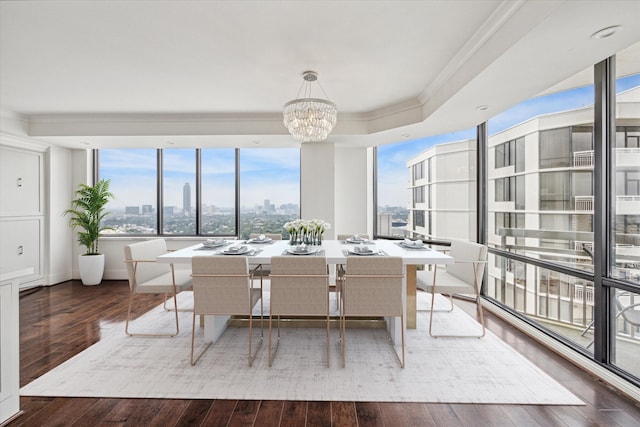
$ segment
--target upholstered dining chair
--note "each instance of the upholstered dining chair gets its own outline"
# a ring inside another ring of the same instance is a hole
[[[192,283],[189,270],[183,269],[175,269],[173,264],[156,263],[156,257],[167,253],[166,241],[162,239],[152,239],[124,246],[124,253],[128,276],[130,292],[127,317],[125,325],[125,333],[130,336],[175,336],[179,333],[177,295],[181,291],[190,288]],[[175,332],[167,333],[133,333],[128,330],[131,319],[131,311],[133,299],[135,294],[164,294],[163,302],[165,310],[175,311]],[[166,303],[169,298],[173,300],[173,309],[168,309]]]
[[[278,348],[280,339],[280,316],[323,316],[326,320],[326,345],[327,367],[330,367],[330,328],[329,293],[329,277],[326,257],[310,255],[308,256],[275,256],[271,258],[269,330],[268,348],[269,354],[269,366],[272,366],[273,359]],[[277,322],[277,339],[276,348],[272,354],[272,320],[275,315]]]
[[[340,311],[340,302],[341,300],[340,295],[342,284],[344,280],[345,268],[345,264],[337,264],[335,272],[335,282],[336,304],[336,308]],[[338,234],[336,238],[340,241],[344,241],[348,239],[353,238],[356,234]],[[361,238],[365,240],[369,240],[369,235],[365,233],[366,234],[357,234]]]
[[[417,271],[417,288],[432,294],[430,311],[429,334],[433,337],[471,337],[480,338],[486,335],[480,296],[480,290],[487,257],[487,250],[486,246],[473,242],[452,239],[449,254],[454,259],[454,263],[444,266],[434,266],[433,271]],[[478,315],[483,332],[479,335],[435,335],[432,328],[434,312],[443,310],[434,310],[435,293],[449,295],[450,307],[446,312],[450,312],[454,309],[453,294],[459,294],[474,295]]]
[[[403,262],[401,257],[361,257],[353,256],[347,258],[345,278],[341,295],[342,299],[340,315],[340,334],[342,345],[343,366],[346,366],[346,317],[391,316],[400,317],[400,321],[404,324],[404,309],[402,301],[402,282],[404,274]],[[401,335],[402,345],[402,356],[398,356],[397,352],[393,349],[394,353],[398,358],[403,369],[405,365],[405,335],[403,326]]]
[[[196,317],[200,315],[243,315],[249,317],[248,340],[248,365],[251,366],[262,344],[264,335],[263,321],[262,276],[260,276],[259,287],[254,287],[254,273],[259,273],[255,269],[250,271],[247,258],[243,256],[220,256],[197,256],[192,258],[192,268],[194,303],[190,362],[193,366],[209,347],[212,343],[207,343],[204,349],[194,358]],[[260,342],[254,353],[252,349],[253,331],[253,309],[260,299]]]

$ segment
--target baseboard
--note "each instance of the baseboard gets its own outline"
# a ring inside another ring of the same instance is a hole
[[[622,394],[640,403],[640,389],[634,385],[585,356],[574,351],[570,348],[530,325],[517,317],[488,301],[482,301],[483,308],[517,328],[521,331],[549,349],[577,366],[595,376],[616,389]]]

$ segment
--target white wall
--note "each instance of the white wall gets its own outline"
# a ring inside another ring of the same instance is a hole
[[[64,211],[70,207],[70,201],[73,196],[73,187],[72,179],[73,159],[72,150],[55,146],[51,146],[48,153],[47,166],[45,172],[48,179],[46,187],[48,203],[48,222],[45,252],[48,259],[48,273],[47,284],[56,284],[72,279],[72,255],[74,251],[74,235],[69,226],[68,217],[64,216]]]
[[[306,143],[301,145],[301,219],[320,219],[329,222],[332,227],[325,233],[325,239],[334,237],[335,226],[335,145],[328,143]]]
[[[372,235],[369,225],[368,209],[371,191],[367,178],[369,171],[368,148],[352,148],[336,147],[335,154],[335,221],[333,225],[334,237],[338,234],[367,234]]]

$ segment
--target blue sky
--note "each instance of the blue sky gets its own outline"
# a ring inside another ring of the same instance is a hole
[[[468,130],[418,139],[394,144],[390,144],[378,147],[378,206],[405,206],[409,200],[408,190],[404,191],[398,191],[406,188],[410,176],[405,162],[410,158],[437,144],[475,138],[476,132],[475,127]],[[550,113],[582,108],[593,104],[593,85],[529,99],[491,118],[488,123],[488,130],[491,135],[513,126],[534,117]],[[640,73],[632,76],[620,79],[616,82],[616,89],[618,93],[640,86]]]
[[[241,181],[241,205],[251,207],[257,204],[263,205],[264,199],[269,199],[272,204],[299,203],[300,157],[298,148],[273,149],[272,148],[240,149]],[[112,179],[111,190],[117,197],[110,205],[115,209],[146,204],[156,205],[156,149],[125,149],[123,150],[100,150],[100,165],[101,177]],[[235,202],[235,149],[202,149],[203,201],[208,204],[215,204],[222,207],[233,207]],[[182,194],[184,183],[190,182],[193,202],[195,204],[195,149],[164,149],[163,153],[164,187],[164,205],[182,207]]]
[[[299,203],[300,156],[298,148],[272,149],[271,148],[241,149],[241,206],[251,207],[257,204],[262,205],[264,198],[277,206],[286,203]],[[118,196],[111,204],[115,209],[127,206],[156,205],[156,149],[100,150],[100,167],[102,176],[112,178],[111,190]],[[378,150],[378,200],[380,206],[405,206],[408,201],[407,183],[409,176],[405,161],[436,144],[475,138],[476,127],[466,130],[380,146]],[[593,87],[589,86],[527,100],[492,118],[488,123],[490,135],[539,115],[585,107],[593,103]],[[202,151],[203,199],[205,203],[226,207],[234,205],[234,149],[211,149]],[[164,205],[182,207],[182,189],[185,182],[190,182],[192,190],[192,201],[195,201],[195,149],[164,149]],[[618,80],[616,89],[620,92],[640,85],[640,74]]]

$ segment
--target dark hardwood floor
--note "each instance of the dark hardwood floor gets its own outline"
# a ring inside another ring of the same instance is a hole
[[[538,344],[498,318],[486,312],[487,327],[543,369],[584,401],[586,406],[497,405],[352,402],[197,400],[21,397],[22,415],[13,421],[10,426],[285,426],[564,426],[640,426],[640,405],[622,396],[581,370]],[[110,334],[124,333],[123,327],[112,327],[126,318],[128,287],[126,281],[108,281],[98,286],[86,287],[76,280],[50,287],[24,291],[20,298],[21,387]],[[137,317],[159,303],[158,297],[146,296],[138,298],[133,310]]]

